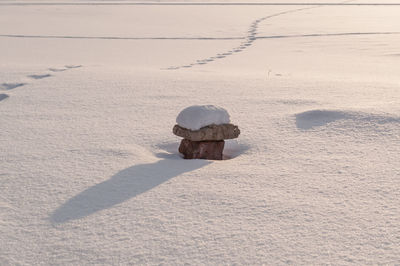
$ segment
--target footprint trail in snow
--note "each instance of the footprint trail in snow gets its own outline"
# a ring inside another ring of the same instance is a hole
[[[13,83],[1,83],[0,86],[0,90],[7,91],[20,87],[27,85],[29,83],[25,83],[15,82]],[[65,65],[64,68],[48,68],[49,71],[54,72],[62,72],[71,69],[79,68],[83,66],[81,65]],[[54,75],[47,73],[44,74],[36,74],[28,75],[27,78],[38,80],[50,77]],[[0,94],[0,101],[10,97],[9,95],[5,94]]]
[[[324,5],[315,5],[317,6],[306,7],[300,8],[284,11],[263,17],[256,20],[251,24],[244,40],[240,45],[224,53],[221,53],[211,57],[205,59],[197,60],[196,62],[186,65],[177,66],[173,66],[163,69],[166,70],[175,70],[185,68],[190,68],[197,65],[202,65],[207,64],[210,62],[225,58],[225,57],[241,52],[251,46],[257,39],[257,31],[260,23],[271,18],[277,17],[279,16],[311,9],[322,7]],[[340,3],[349,3],[355,0],[347,0]]]
[[[300,8],[281,12],[260,18],[256,20],[251,24],[246,36],[243,42],[238,46],[224,53],[221,53],[211,57],[204,59],[198,60],[195,62],[187,65],[177,66],[172,66],[165,69],[167,70],[175,70],[183,68],[189,68],[198,65],[203,65],[216,60],[221,59],[234,54],[241,52],[251,46],[255,42],[258,28],[260,23],[268,19],[276,17],[287,14],[298,12],[309,9],[316,8],[315,6],[312,7]]]

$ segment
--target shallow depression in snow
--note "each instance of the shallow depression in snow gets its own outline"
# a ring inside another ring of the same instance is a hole
[[[298,129],[307,130],[319,127],[321,127],[339,120],[347,120],[349,125],[356,126],[358,127],[362,125],[370,127],[374,127],[380,125],[387,124],[398,125],[400,122],[400,117],[387,114],[377,114],[360,112],[339,110],[311,110],[296,114],[296,125]]]

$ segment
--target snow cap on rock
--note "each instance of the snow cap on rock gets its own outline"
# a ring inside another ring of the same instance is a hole
[[[217,106],[211,105],[195,105],[186,108],[181,111],[178,116],[176,120],[177,124],[182,127],[187,129],[194,130],[199,130],[199,129],[212,124],[217,125],[226,124],[230,123],[230,116],[228,112],[223,108]]]

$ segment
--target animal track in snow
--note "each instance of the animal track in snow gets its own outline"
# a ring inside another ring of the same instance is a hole
[[[83,66],[81,65],[65,65],[66,68],[70,69],[79,68]]]
[[[4,83],[0,84],[0,90],[11,90],[16,88],[19,87],[26,85],[25,83]]]
[[[218,54],[215,56],[207,58],[202,60],[198,60],[194,63],[186,65],[178,66],[172,66],[165,69],[167,70],[176,70],[182,68],[188,68],[197,65],[203,65],[215,60],[225,58],[226,56],[241,52],[246,49],[250,47],[254,42],[254,41],[258,39],[256,35],[257,35],[258,28],[260,23],[268,19],[292,13],[300,12],[300,11],[312,9],[322,7],[322,5],[314,5],[306,7],[298,8],[280,12],[260,18],[256,20],[252,23],[247,31],[247,35],[243,38],[225,38],[228,39],[245,39],[238,47],[235,47],[227,52],[222,54]],[[355,0],[348,0],[340,3],[342,4],[352,2]]]
[[[48,68],[49,71],[56,72],[62,72],[67,70],[69,68]]]
[[[39,75],[29,75],[28,77],[35,79],[41,79],[46,78],[52,76],[51,74],[41,74],[43,75],[37,74]]]
[[[0,101],[7,99],[9,96],[6,94],[0,94]]]
[[[81,65],[65,65],[64,67],[66,68],[50,68],[47,70],[54,72],[61,72],[65,71],[69,69],[79,68],[83,66]]]
[[[11,90],[25,85],[28,83],[4,83],[0,84],[0,90]],[[79,68],[83,66],[81,65],[65,65],[64,68],[48,68],[49,71],[56,72],[62,72],[71,69]],[[29,75],[26,77],[38,80],[50,77],[53,75],[46,73],[48,74],[35,74]],[[9,97],[9,95],[5,94],[0,94],[0,101],[1,101]]]
[[[218,59],[221,59],[229,55],[233,55],[233,54],[241,52],[251,46],[256,39],[257,39],[256,35],[258,30],[259,24],[265,20],[286,14],[293,13],[309,9],[315,8],[314,6],[312,7],[306,7],[294,9],[277,13],[267,16],[258,19],[251,23],[250,27],[247,32],[248,34],[243,39],[245,40],[238,46],[233,48],[227,52],[214,56],[200,60],[196,60],[196,62],[191,64],[179,66],[172,66],[165,69],[167,70],[175,70],[183,68],[188,68],[192,67],[196,65],[203,65]]]

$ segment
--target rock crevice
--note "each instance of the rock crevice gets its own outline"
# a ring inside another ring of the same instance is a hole
[[[173,133],[176,135],[188,140],[195,141],[218,141],[228,139],[233,139],[238,137],[240,133],[238,126],[231,124],[224,124],[220,125],[210,125],[194,131],[189,129],[184,128],[176,124],[173,129]]]

